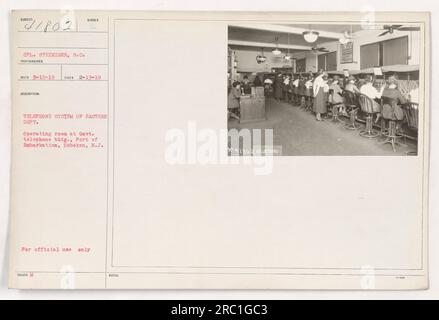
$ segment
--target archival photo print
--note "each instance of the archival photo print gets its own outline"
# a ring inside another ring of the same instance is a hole
[[[12,107],[11,202],[9,287],[13,288],[56,289],[241,289],[419,290],[428,288],[428,245],[430,19],[428,12],[222,12],[76,11],[72,12],[19,10],[12,13],[11,71]],[[189,311],[176,308],[176,315]]]
[[[421,24],[411,23],[379,23],[358,21],[357,23],[268,24],[228,24],[228,94],[227,117],[230,140],[229,145],[229,155],[255,154],[254,150],[248,150],[243,141],[248,134],[253,139],[261,132],[263,144],[276,155],[291,156],[406,156],[418,154],[419,109],[424,108],[419,100],[421,50]],[[240,133],[241,145],[235,147],[233,137]]]

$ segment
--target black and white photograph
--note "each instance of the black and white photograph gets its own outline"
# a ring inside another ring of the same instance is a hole
[[[419,109],[423,107],[419,100],[421,83],[420,73],[421,49],[421,24],[411,23],[397,23],[381,24],[359,22],[351,24],[336,23],[284,24],[229,24],[228,29],[228,93],[227,118],[229,130],[255,129],[272,130],[273,138],[273,155],[294,156],[402,156],[417,155]],[[244,155],[246,150],[241,146],[241,151]]]

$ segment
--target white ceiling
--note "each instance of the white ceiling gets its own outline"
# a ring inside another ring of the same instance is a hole
[[[307,29],[311,29],[317,31],[327,31],[331,32],[342,33],[346,31],[350,31],[352,26],[352,32],[356,32],[362,30],[362,29],[361,25],[357,24],[352,25],[340,24],[311,24],[313,25],[307,24],[279,24],[279,25],[291,27],[292,26],[299,28]]]
[[[334,40],[334,38],[320,37],[314,44],[310,44],[305,41],[302,34],[298,34],[278,32],[263,30],[242,28],[242,27],[229,26],[228,31],[228,40],[236,40],[249,42],[264,43],[275,45],[275,36],[279,37],[278,43],[280,47],[289,43],[290,45],[307,46],[311,47],[313,45]]]
[[[228,32],[229,45],[235,49],[249,50],[253,47],[258,50],[262,48],[268,49],[276,47],[276,37],[278,37],[278,48],[285,49],[289,48],[293,52],[308,50],[315,46],[319,46],[320,44],[338,40],[346,31],[354,33],[364,29],[358,24],[351,25],[333,23],[335,24],[315,24],[311,25],[307,24],[245,24],[229,25]],[[315,43],[309,43],[304,40],[302,33],[309,30],[319,31],[320,35]],[[382,26],[377,26],[380,30]]]

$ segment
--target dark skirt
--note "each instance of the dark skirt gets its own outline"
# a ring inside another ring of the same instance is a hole
[[[274,89],[274,95],[276,99],[281,99],[283,96],[283,92],[281,84],[279,82],[275,82]]]
[[[313,107],[313,111],[316,113],[326,113],[327,111],[326,95],[323,89],[323,87],[320,87],[318,92],[314,100]]]

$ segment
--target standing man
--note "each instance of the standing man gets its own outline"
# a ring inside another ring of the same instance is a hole
[[[251,94],[251,86],[247,75],[245,75],[243,79],[242,90],[243,90],[243,94],[248,95],[246,94]]]

